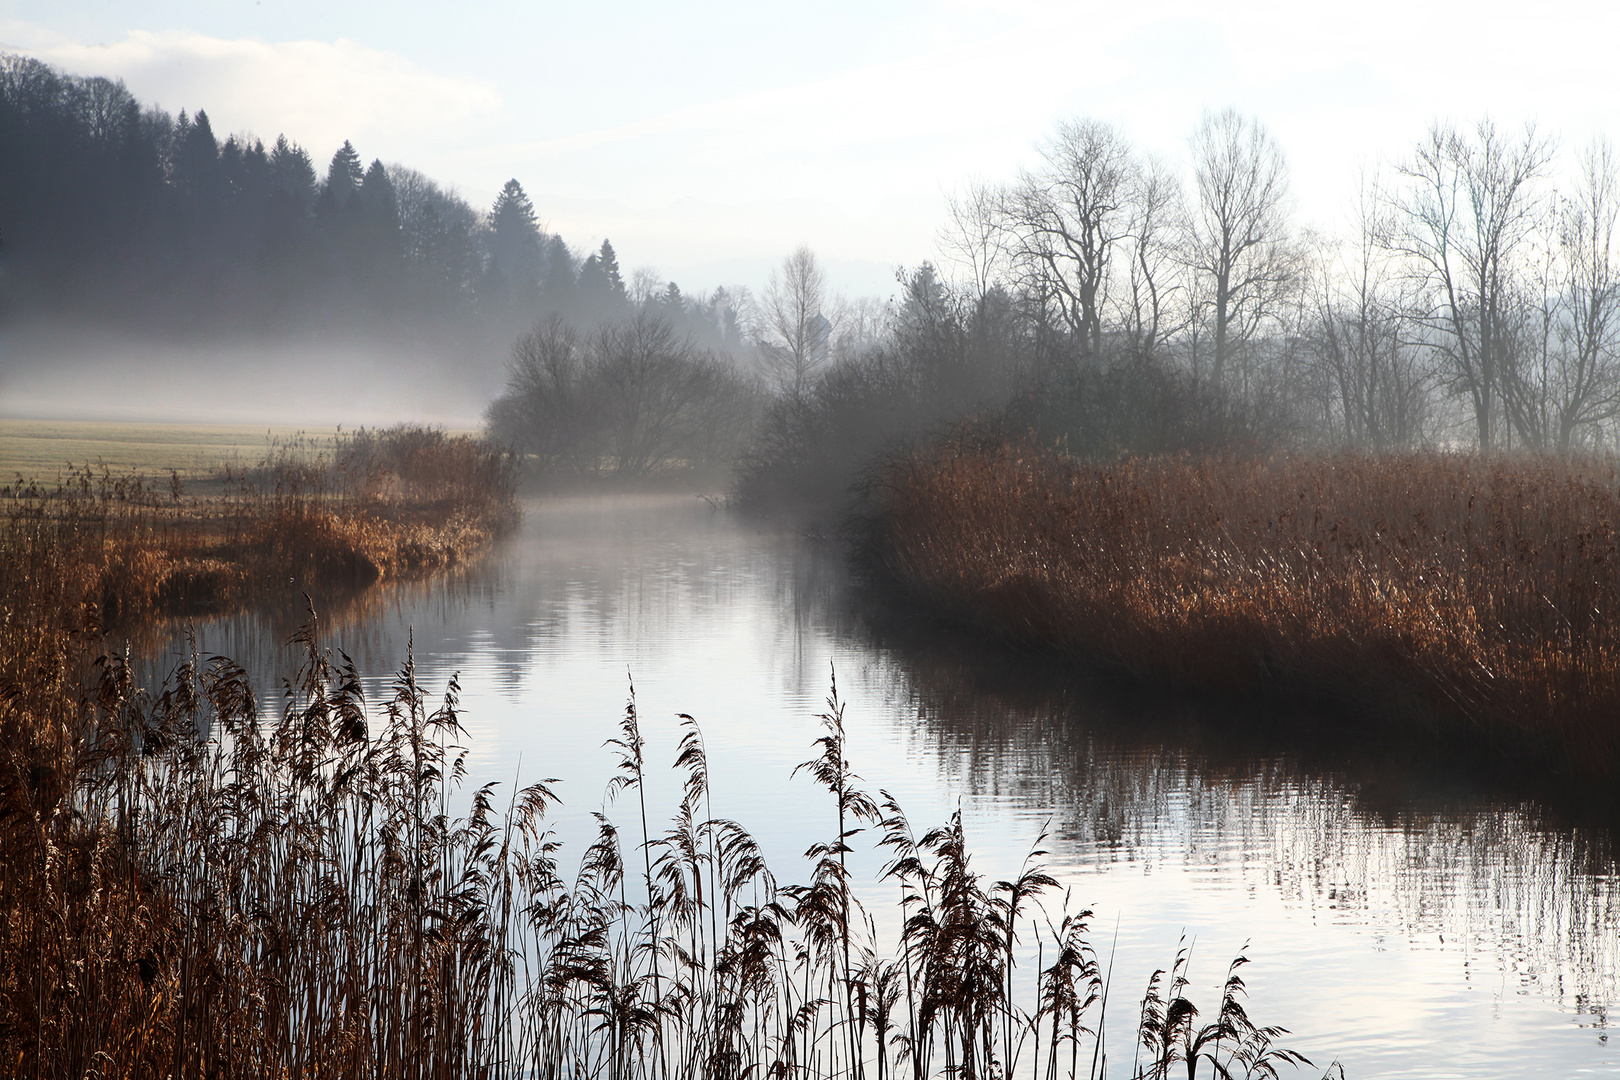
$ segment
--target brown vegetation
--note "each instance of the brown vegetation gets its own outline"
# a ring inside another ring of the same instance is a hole
[[[845,756],[843,709],[834,692],[807,772],[824,790],[828,841],[812,847],[809,885],[779,885],[749,833],[710,810],[707,755],[697,722],[686,716],[677,762],[685,794],[662,836],[648,832],[643,741],[633,691],[614,747],[620,767],[610,788],[641,826],[628,837],[605,815],[573,878],[565,878],[547,819],[555,798],[543,782],[498,798],[494,783],[458,799],[462,768],[455,682],[435,705],[406,661],[381,707],[364,699],[360,674],[320,644],[313,620],[294,640],[304,659],[279,712],[259,708],[241,670],[223,657],[187,660],[161,688],[142,690],[121,658],[104,658],[89,694],[60,693],[48,714],[17,698],[0,707],[0,842],[0,1042],[8,1075],[52,1077],[506,1077],[697,1078],[1101,1077],[1107,1073],[1106,980],[1086,936],[1089,913],[1051,895],[1057,883],[1039,867],[1039,841],[1015,879],[991,884],[972,869],[961,816],[919,838],[891,797],[868,797]],[[1153,972],[1139,1006],[1132,1077],[1266,1076],[1302,1058],[1247,1016],[1235,960],[1214,1013],[1201,1023],[1191,1001],[1184,948],[1167,971]],[[883,873],[905,923],[894,951],[881,948],[844,865],[848,841],[871,826],[892,858]]]
[[[176,473],[158,479],[83,465],[47,484],[22,478],[0,488],[5,530],[0,539],[0,576],[13,617],[83,629],[136,626],[151,618],[219,612],[268,594],[280,598],[299,589],[340,589],[447,567],[467,558],[513,520],[515,465],[510,455],[467,436],[451,436],[433,428],[403,427],[341,435],[326,446],[280,442],[254,467],[222,466],[212,483],[187,485]]]
[[[639,833],[630,840],[605,816],[574,877],[565,879],[547,818],[555,799],[543,781],[499,798],[493,783],[464,796],[456,681],[434,702],[407,658],[384,702],[368,702],[353,663],[324,645],[313,617],[294,639],[302,662],[278,709],[262,707],[242,670],[227,658],[189,656],[161,687],[139,686],[129,657],[100,656],[96,622],[115,576],[113,613],[125,620],[198,602],[201,581],[218,574],[220,596],[245,596],[265,566],[339,579],[357,576],[356,551],[385,573],[413,563],[401,551],[421,498],[387,518],[385,494],[455,487],[395,444],[391,466],[361,488],[297,480],[293,462],[272,470],[282,487],[221,496],[187,525],[185,493],[80,474],[76,490],[17,492],[5,539],[5,616],[0,635],[0,1074],[37,1077],[562,1077],[667,1080],[683,1077],[1098,1077],[1107,1072],[1106,985],[1086,936],[1088,912],[1042,899],[1057,885],[1038,865],[1038,845],[1015,880],[991,884],[971,869],[961,818],[917,838],[893,798],[867,796],[845,755],[843,709],[834,691],[807,773],[828,793],[828,841],[813,848],[810,885],[780,885],[743,827],[712,815],[703,735],[688,716],[678,756],[684,796],[662,836],[648,832],[643,744],[633,691],[614,748],[621,764],[610,792],[639,809]],[[1260,1077],[1301,1058],[1246,1015],[1235,961],[1214,1014],[1201,1024],[1191,1004],[1185,953],[1150,979],[1138,1012],[1135,1078],[1207,1071]],[[892,857],[883,877],[901,906],[904,928],[894,950],[882,950],[844,867],[848,841],[869,827]],[[456,504],[485,529],[500,499]],[[379,533],[394,546],[365,547]]]
[[[231,805],[264,793],[242,772],[228,781],[217,770],[225,760],[206,739],[254,720],[254,704],[240,671],[222,659],[193,663],[158,694],[134,685],[129,659],[99,655],[104,630],[138,631],[159,617],[218,610],[303,588],[333,591],[449,565],[469,556],[512,519],[514,470],[508,454],[432,429],[402,427],[380,432],[359,431],[324,447],[282,442],[251,469],[226,468],[198,495],[175,473],[160,481],[83,466],[48,485],[22,478],[0,490],[0,851],[0,1073],[19,1076],[219,1075],[264,1057],[263,1034],[240,1026],[239,1004],[209,980],[239,978],[263,956],[223,956],[218,948],[265,909],[221,911],[209,870],[264,878],[270,867],[218,862],[233,838],[220,830],[228,785]],[[257,823],[283,838],[299,825],[297,792],[282,788]],[[322,1028],[307,1014],[298,1019],[296,1039],[353,1036]],[[294,979],[305,1009],[327,1007]],[[269,755],[264,744],[248,739],[234,750]],[[263,994],[263,983],[232,983],[233,990]]]
[[[947,609],[1027,643],[1101,661],[1132,673],[1239,691],[1278,681],[1350,691],[1367,703],[1420,699],[1422,714],[1463,722],[1453,729],[1462,739],[1533,751],[1554,767],[1594,778],[1611,776],[1620,761],[1620,601],[1620,480],[1612,466],[1564,459],[1441,453],[1295,455],[1266,458],[1165,456],[1088,465],[1044,449],[961,439],[898,459],[883,473],[876,534],[878,556],[897,579]]]

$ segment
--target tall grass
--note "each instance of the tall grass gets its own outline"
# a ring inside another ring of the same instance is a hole
[[[1553,767],[1593,778],[1611,777],[1620,761],[1620,627],[1610,614],[1620,607],[1620,479],[1609,465],[1561,459],[1448,454],[1129,458],[1107,465],[1084,464],[1040,448],[956,439],[894,461],[882,475],[875,547],[888,572],[934,602],[1023,642],[1108,662],[1140,675],[1239,690],[1283,679],[1348,691],[1369,700],[1417,696],[1422,717],[1454,719],[1453,738],[1528,749]]]
[[[843,708],[834,688],[807,771],[826,792],[827,840],[812,847],[809,884],[780,885],[746,829],[709,811],[708,758],[697,721],[681,717],[682,798],[662,833],[649,832],[641,723],[632,694],[614,744],[623,764],[612,791],[636,799],[636,836],[600,813],[598,833],[569,877],[547,818],[556,801],[546,781],[504,794],[486,783],[455,813],[464,772],[455,680],[440,699],[426,693],[408,656],[384,702],[366,702],[353,663],[323,646],[314,618],[293,639],[302,661],[277,710],[264,710],[240,668],[222,657],[188,657],[160,688],[136,687],[128,660],[103,657],[89,692],[56,716],[33,715],[14,697],[4,707],[3,863],[0,867],[0,1044],[11,1048],[4,1069],[17,1076],[751,1077],[1124,1076],[1099,1031],[1106,990],[1081,911],[1042,868],[1038,843],[1016,879],[991,883],[973,870],[960,814],[919,838],[891,796],[865,794],[845,755]],[[1128,1076],[1263,1075],[1302,1058],[1278,1044],[1283,1031],[1249,1022],[1235,963],[1217,1013],[1196,1025],[1182,953],[1169,972],[1155,972],[1139,1004],[1138,1051]],[[844,856],[869,826],[890,858],[882,872],[905,918],[898,942],[886,950],[853,890]],[[20,725],[53,727],[50,743],[21,738]],[[24,762],[15,747],[34,743],[38,757]]]
[[[808,884],[780,884],[748,830],[711,810],[707,748],[696,719],[681,716],[681,799],[660,832],[649,812],[641,721],[632,690],[613,749],[622,764],[609,793],[636,818],[627,830],[607,814],[571,872],[549,821],[556,802],[548,780],[507,792],[490,782],[467,793],[456,680],[438,697],[422,687],[409,654],[381,701],[368,701],[353,662],[328,646],[314,616],[294,638],[299,668],[268,705],[229,658],[191,654],[161,686],[141,687],[130,655],[97,655],[105,566],[87,558],[132,534],[172,538],[161,516],[186,493],[98,482],[86,471],[77,490],[14,493],[3,564],[7,582],[0,636],[0,1073],[22,1077],[600,1077],[606,1080],[773,1077],[1056,1077],[1122,1075],[1101,1032],[1107,985],[1086,935],[1089,914],[1056,894],[1038,844],[1015,880],[992,883],[972,869],[961,816],[919,836],[891,796],[866,793],[849,760],[836,686],[806,771],[825,791],[825,838],[811,849]],[[1139,1057],[1129,1075],[1262,1074],[1297,1057],[1237,1008],[1238,980],[1210,1024],[1195,1029],[1185,983],[1156,973],[1140,1006]],[[898,940],[884,944],[856,894],[846,856],[868,831],[890,859],[881,874],[904,918]],[[321,487],[292,465],[230,484],[280,484],[251,498],[311,517],[385,495]],[[141,559],[175,558],[155,541],[133,548]]]
[[[325,447],[278,443],[254,467],[225,469],[209,493],[190,493],[177,474],[162,481],[83,465],[49,485],[20,478],[0,491],[0,826],[0,953],[0,1071],[8,1075],[211,1075],[254,1069],[273,1058],[298,1074],[301,1049],[319,1039],[358,1046],[351,1023],[405,1024],[459,1023],[432,1000],[382,1003],[384,1021],[359,1016],[347,1002],[364,987],[317,987],[308,974],[338,965],[345,950],[370,950],[405,973],[398,911],[368,937],[345,937],[338,951],[314,934],[307,949],[292,930],[342,911],[308,906],[314,895],[282,890],[287,874],[309,874],[301,835],[329,780],[312,730],[282,728],[268,741],[257,727],[257,709],[240,671],[224,659],[194,660],[155,695],[134,684],[129,657],[95,657],[108,627],[136,630],[155,616],[214,609],[288,591],[289,583],[342,587],[457,560],[490,537],[513,513],[511,461],[500,451],[437,432],[405,428],[354,434]],[[305,673],[302,724],[339,723],[329,748],[351,753],[366,729],[343,685],[318,665]],[[349,781],[372,784],[347,813],[397,814],[398,794],[373,770]],[[405,724],[427,732],[450,713],[407,715],[422,703],[406,690],[387,745],[398,756]],[[278,928],[244,953],[223,952],[247,923]],[[398,873],[399,845],[374,864],[346,861],[345,873]],[[267,1009],[276,1009],[283,1049],[268,1047],[260,1030]],[[414,972],[433,970],[418,933]],[[359,835],[373,826],[351,818],[329,824]],[[420,746],[411,746],[421,785],[429,780]],[[403,1060],[403,1043],[371,1051]],[[300,905],[278,916],[277,902]]]
[[[135,625],[156,616],[211,612],[246,602],[262,593],[282,597],[291,585],[305,589],[350,586],[441,568],[462,561],[515,519],[515,459],[495,446],[429,428],[404,426],[340,434],[330,442],[276,441],[256,464],[223,464],[211,483],[187,485],[179,476],[116,475],[103,466],[70,466],[50,483],[20,477],[0,488],[4,533],[0,537],[0,576],[9,594],[45,590],[81,625]]]

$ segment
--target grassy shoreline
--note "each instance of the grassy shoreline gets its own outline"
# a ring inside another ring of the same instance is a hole
[[[863,791],[844,752],[843,709],[834,687],[807,770],[822,789],[827,841],[810,851],[815,871],[807,884],[778,883],[743,825],[711,816],[705,743],[695,720],[682,716],[682,801],[662,833],[649,832],[642,733],[632,690],[613,749],[623,829],[606,815],[574,878],[564,878],[547,819],[557,800],[543,781],[509,793],[479,787],[465,815],[452,813],[464,774],[456,681],[437,699],[421,685],[408,655],[384,701],[367,701],[362,676],[311,619],[294,639],[300,670],[269,708],[229,658],[189,656],[162,685],[140,686],[129,655],[96,655],[108,619],[133,628],[206,594],[164,584],[235,544],[245,603],[290,569],[335,582],[411,571],[411,529],[496,528],[504,499],[450,498],[450,476],[430,482],[401,446],[380,446],[309,478],[306,461],[222,481],[254,489],[202,499],[145,480],[81,470],[50,491],[11,488],[4,534],[5,616],[0,623],[0,1037],[7,1072],[35,1076],[362,1076],[647,1078],[1036,1076],[1051,1080],[1121,1074],[1100,1031],[1109,985],[1088,938],[1088,917],[1040,866],[1039,838],[1015,882],[992,882],[972,869],[959,813],[942,827],[916,833],[891,796]],[[1130,1077],[1200,1069],[1257,1077],[1306,1060],[1282,1044],[1285,1032],[1248,1019],[1239,955],[1203,1017],[1195,1007],[1185,944],[1134,1000],[1115,1005],[1135,1017]],[[903,914],[899,941],[881,941],[852,890],[843,855],[859,832],[891,861],[882,873]],[[397,436],[463,477],[481,460],[429,436]],[[510,473],[498,461],[476,487],[510,494]],[[114,605],[107,582],[126,578]]]
[[[224,612],[291,591],[352,591],[385,579],[419,576],[466,561],[516,520],[515,463],[509,454],[474,439],[425,428],[403,427],[377,432],[363,430],[314,440],[301,435],[273,441],[255,462],[225,461],[208,470],[115,471],[108,464],[69,466],[47,482],[18,475],[0,487],[0,571],[14,615],[83,631],[133,628],[160,619]]]
[[[945,441],[891,462],[879,476],[869,542],[876,571],[933,609],[1032,647],[1080,658],[1142,678],[1239,693],[1283,685],[1348,696],[1398,723],[1432,724],[1465,752],[1507,752],[1583,782],[1603,782],[1620,770],[1620,629],[1606,614],[1620,607],[1620,482],[1607,465],[1548,458],[1491,458],[1458,454],[1284,456],[1270,459],[1160,457],[1089,466],[1040,448]]]
[[[1249,1019],[1239,954],[1203,1014],[1195,1005],[1189,943],[1147,978],[1141,997],[1113,1003],[1134,1021],[1125,1047],[1106,1042],[1111,970],[1089,942],[1090,915],[1043,868],[1039,836],[1014,881],[994,881],[973,869],[960,811],[935,830],[917,831],[889,794],[864,790],[845,753],[843,706],[834,687],[808,762],[827,839],[810,849],[811,880],[779,883],[743,824],[711,816],[707,750],[697,721],[680,716],[682,799],[659,833],[649,829],[642,726],[632,689],[612,750],[619,763],[609,791],[623,826],[604,810],[576,874],[566,877],[548,820],[557,802],[546,780],[511,792],[479,787],[464,815],[451,812],[463,774],[456,680],[439,699],[421,685],[408,655],[384,701],[367,701],[352,660],[328,647],[313,619],[293,639],[301,661],[278,709],[260,707],[243,671],[225,657],[190,658],[162,686],[138,687],[126,658],[106,657],[77,710],[56,715],[54,761],[22,762],[9,740],[0,756],[0,837],[11,855],[0,868],[0,1039],[18,1076],[250,1076],[579,1077],[605,1080],[1019,1077],[1065,1080],[1209,1074],[1260,1078],[1310,1061],[1282,1044],[1287,1032]],[[882,877],[903,916],[897,940],[885,940],[857,898],[844,860],[852,842],[885,853]]]

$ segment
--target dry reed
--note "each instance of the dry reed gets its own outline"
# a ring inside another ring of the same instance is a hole
[[[137,688],[126,660],[104,657],[89,692],[44,717],[18,699],[6,703],[0,821],[8,857],[0,867],[0,1038],[12,1076],[339,1077],[866,1078],[1096,1077],[1125,1074],[1099,1034],[1107,991],[1086,932],[1089,913],[1056,896],[1037,842],[1016,879],[991,883],[972,869],[961,816],[918,838],[891,796],[868,797],[849,765],[836,686],[807,772],[827,791],[828,840],[813,847],[810,883],[779,885],[747,830],[709,810],[708,756],[697,721],[684,715],[678,761],[684,793],[664,833],[648,830],[641,729],[633,692],[622,719],[615,796],[635,798],[637,826],[628,837],[605,814],[576,874],[566,879],[546,816],[556,800],[543,782],[499,798],[494,784],[474,790],[466,813],[451,812],[463,776],[456,683],[435,703],[406,659],[385,702],[366,702],[353,664],[322,646],[313,618],[294,640],[303,664],[267,718],[239,668],[223,657],[188,658],[161,688]],[[1216,1015],[1197,1025],[1181,954],[1169,972],[1155,972],[1140,1003],[1133,1077],[1266,1076],[1303,1058],[1278,1044],[1283,1031],[1249,1021],[1235,962]],[[905,916],[898,943],[886,951],[851,886],[844,855],[869,827],[891,859],[883,872]],[[51,725],[54,759],[30,768],[12,749],[17,724]]]
[[[188,490],[177,473],[165,478],[113,474],[104,467],[71,466],[51,484],[22,478],[0,488],[5,533],[0,538],[0,575],[9,589],[49,589],[76,625],[133,626],[156,617],[218,612],[265,595],[284,597],[291,591],[351,587],[440,569],[464,560],[515,519],[516,459],[495,447],[430,428],[403,426],[381,431],[359,430],[319,446],[296,440],[275,443],[254,466],[223,466],[206,492]],[[48,552],[51,565],[35,565]]]
[[[220,1017],[228,999],[199,992],[207,972],[260,963],[247,954],[230,962],[219,953],[217,896],[196,890],[231,837],[216,830],[219,792],[206,792],[194,770],[207,760],[217,789],[224,759],[203,754],[208,729],[251,723],[252,701],[238,672],[222,659],[191,667],[155,698],[133,685],[127,658],[96,656],[109,625],[133,632],[155,617],[221,608],[288,591],[288,580],[340,589],[463,559],[513,515],[511,458],[496,450],[429,430],[358,432],[323,448],[280,442],[255,467],[223,470],[215,492],[190,494],[177,474],[162,482],[83,466],[48,485],[20,478],[0,491],[0,808],[0,956],[0,1074],[21,1076],[218,1075],[233,1046],[257,1040]],[[300,1019],[300,1038],[351,1038]],[[178,984],[167,978],[178,956],[188,963]],[[241,798],[248,777],[238,772],[231,798]],[[300,826],[296,816],[272,823],[279,832]],[[231,917],[260,919],[262,906]],[[237,752],[255,745],[247,738],[232,741]]]
[[[555,801],[546,781],[504,796],[490,783],[465,796],[456,681],[435,701],[420,684],[409,655],[383,701],[367,701],[352,661],[325,645],[313,616],[293,641],[301,661],[274,708],[265,708],[240,668],[224,657],[189,656],[160,687],[138,686],[129,656],[97,656],[106,549],[160,593],[171,549],[141,536],[171,540],[149,489],[101,492],[91,491],[16,494],[6,539],[4,618],[0,630],[0,1074],[28,1077],[563,1077],[617,1080],[1066,1077],[1110,1075],[1103,980],[1086,934],[1088,913],[1054,897],[1038,844],[1015,880],[990,883],[972,869],[961,818],[917,837],[892,797],[866,795],[846,756],[842,706],[835,687],[808,772],[828,793],[827,840],[811,849],[811,882],[779,885],[750,833],[710,809],[707,751],[695,719],[682,717],[680,803],[662,834],[649,829],[641,722],[632,693],[622,719],[614,795],[637,810],[629,835],[604,814],[575,874],[565,876],[547,816]],[[1181,964],[1154,976],[1141,1003],[1134,1076],[1263,1075],[1298,1058],[1237,1006],[1242,981],[1229,981],[1216,1018],[1197,1027]],[[848,877],[848,846],[870,828],[891,858],[883,874],[904,914],[900,940],[885,950]],[[288,467],[270,528],[304,527],[353,493],[310,492]],[[326,559],[294,538],[270,549]],[[119,610],[128,619],[163,608],[148,600]],[[245,512],[237,536],[268,527]]]
[[[1143,677],[1166,677],[1205,687],[1242,690],[1281,682],[1347,691],[1371,702],[1418,696],[1423,716],[1454,719],[1453,739],[1531,750],[1553,767],[1601,780],[1620,764],[1620,627],[1609,613],[1620,609],[1620,479],[1608,465],[1563,459],[1488,457],[1458,453],[1202,458],[1171,456],[1086,465],[1044,449],[950,440],[893,462],[882,475],[874,548],[889,574],[936,604],[1022,642],[1104,662]]]

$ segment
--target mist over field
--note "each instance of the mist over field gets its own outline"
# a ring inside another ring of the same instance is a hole
[[[72,419],[137,422],[345,425],[383,426],[403,422],[435,424],[462,431],[480,427],[484,409],[503,383],[502,357],[498,351],[469,349],[454,342],[382,343],[373,334],[357,332],[271,340],[230,336],[214,341],[154,342],[68,327],[49,325],[0,331],[0,416],[23,419]]]

